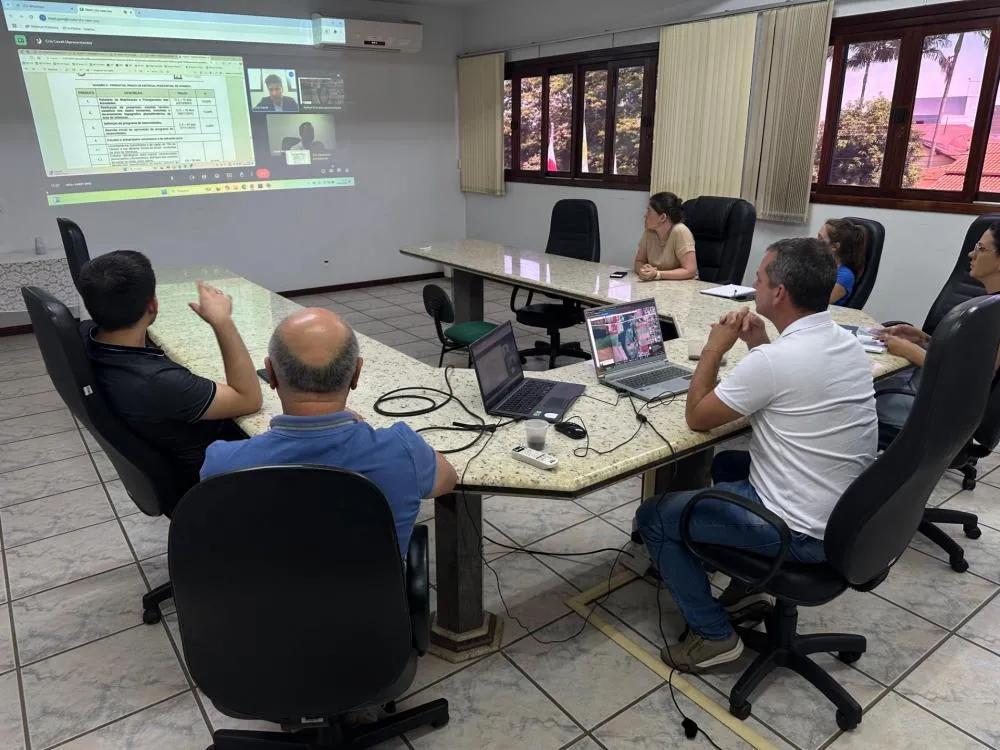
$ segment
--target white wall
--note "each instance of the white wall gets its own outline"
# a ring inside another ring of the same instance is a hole
[[[878,278],[865,310],[878,320],[907,319],[919,324],[953,266],[966,231],[975,216],[858,208],[853,206],[813,205],[809,221],[801,226],[762,221],[757,224],[747,278],[753,274],[767,246],[779,238],[815,234],[827,218],[858,215],[882,222],[886,229],[886,240]],[[672,22],[707,14],[752,4],[738,0],[711,3],[685,2],[668,5],[659,0],[631,0],[607,3],[602,0],[552,0],[541,5],[532,0],[508,0],[501,9],[483,6],[466,13],[463,20],[463,49],[519,48],[512,57],[544,56],[574,49],[597,49],[611,47],[610,35],[553,45],[552,41],[655,22]],[[523,247],[544,248],[552,205],[561,198],[588,198],[597,204],[600,218],[603,262],[626,265],[631,262],[642,227],[641,218],[646,197],[640,192],[559,187],[509,182],[506,197],[466,196],[466,236]],[[850,15],[928,4],[928,0],[843,0],[835,6],[835,15]],[[616,46],[656,39],[640,31],[614,35]],[[538,5],[538,12],[526,13],[527,6]]]
[[[421,21],[424,25],[424,52],[408,55],[364,51],[334,52],[288,47],[289,54],[309,56],[313,62],[334,56],[332,67],[346,70],[351,120],[361,120],[352,137],[352,158],[359,185],[354,188],[306,189],[257,194],[169,198],[55,208],[48,208],[37,142],[15,50],[6,31],[0,33],[0,73],[8,83],[0,111],[0,197],[7,209],[0,217],[0,252],[33,247],[34,236],[42,236],[49,248],[62,251],[55,218],[65,214],[81,223],[93,254],[117,248],[135,248],[147,252],[157,267],[207,263],[224,265],[268,287],[279,290],[322,286],[433,271],[431,265],[402,257],[396,250],[406,243],[465,236],[465,206],[458,184],[455,114],[456,56],[460,46],[461,26],[459,11],[363,1],[324,3],[319,0],[286,0],[280,4],[263,0],[186,2],[186,8],[209,11],[306,16],[313,12],[379,19]],[[184,4],[149,0],[151,6],[179,8]],[[283,48],[268,47],[266,54],[281,53]],[[120,0],[102,0],[106,3],[126,4]]]

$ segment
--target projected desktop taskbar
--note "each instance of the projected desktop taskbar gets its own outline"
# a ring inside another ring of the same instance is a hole
[[[133,188],[50,194],[47,198],[49,206],[171,197],[200,196],[210,194],[227,194],[257,192],[272,190],[355,186],[355,177],[338,177],[336,178],[305,178],[281,180],[273,180],[266,182],[237,182],[142,188]]]

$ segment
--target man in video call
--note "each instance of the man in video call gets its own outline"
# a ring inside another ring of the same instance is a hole
[[[325,146],[322,142],[315,139],[315,129],[311,122],[307,121],[300,124],[298,131],[300,140],[290,150],[307,150],[311,152],[322,152],[326,150]]]
[[[299,112],[299,106],[297,102],[290,97],[284,96],[282,79],[277,74],[270,74],[265,79],[265,84],[267,88],[269,96],[261,99],[254,108],[255,111],[288,112]]]

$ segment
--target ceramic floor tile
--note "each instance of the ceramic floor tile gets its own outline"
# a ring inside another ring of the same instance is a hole
[[[326,295],[320,294],[313,294],[311,295],[307,295],[291,297],[287,297],[302,307],[321,307],[331,302],[332,298]]]
[[[219,711],[212,702],[200,689],[198,695],[209,719],[209,723],[213,730],[228,729],[259,731],[281,731],[280,725],[262,721],[236,719],[228,716]]]
[[[419,359],[423,357],[433,357],[440,355],[441,346],[440,342],[419,340],[413,342],[396,345],[393,347],[403,353],[415,358]],[[437,363],[436,357],[434,363],[435,367]]]
[[[640,500],[635,500],[604,514],[600,516],[626,533],[631,534],[633,521],[636,511],[640,504]]]
[[[448,676],[477,663],[480,659],[475,659],[464,662],[456,663],[450,662],[428,653],[419,658],[416,674],[413,681],[402,698],[409,697]]]
[[[604,750],[604,747],[596,742],[595,740],[590,737],[584,737],[569,747],[568,750]]]
[[[141,512],[129,496],[121,480],[114,480],[103,483],[110,498],[115,511],[119,517],[121,517]]]
[[[962,492],[954,497],[941,507],[975,513],[979,518],[979,522],[1000,531],[1000,487],[995,487],[985,482],[980,482],[974,492]]]
[[[556,534],[532,545],[532,549],[547,552],[559,552],[578,553],[602,549],[607,550],[594,555],[567,557],[538,556],[539,560],[558,573],[582,592],[607,581],[612,574],[612,565],[616,565],[615,572],[624,570],[625,555],[619,551],[631,542],[628,535],[600,518],[593,519]]]
[[[484,518],[518,544],[527,545],[594,517],[573,502],[560,499],[494,496],[483,504]]]
[[[365,293],[354,294],[352,293],[335,292],[326,295],[334,302],[339,302],[347,305],[357,311],[367,313],[367,311],[386,307],[385,301],[373,295]]]
[[[37,341],[34,335],[29,333],[0,337],[0,353],[29,348],[37,348]]]
[[[959,630],[959,634],[1000,655],[1000,596],[996,597]]]
[[[139,625],[131,630],[94,642],[22,669],[25,700],[32,747],[41,750],[183,692],[190,688],[163,628]]]
[[[117,471],[104,451],[97,451],[92,453],[93,460],[96,465],[102,481],[107,482],[118,478]]]
[[[573,612],[534,634],[543,644],[532,638],[525,638],[504,650],[506,654],[558,704],[586,729],[592,728],[663,682],[661,677],[649,669],[597,629],[589,625],[584,626],[584,619]],[[595,689],[593,681],[599,674],[599,689]]]
[[[2,354],[2,360],[5,366],[15,365],[28,362],[41,361],[42,357],[40,350],[35,347],[26,347],[10,351],[4,351]]]
[[[397,329],[379,334],[372,337],[383,344],[392,347],[396,347],[400,345],[420,341],[416,337],[405,331]]]
[[[25,746],[21,706],[17,676],[14,671],[0,677],[0,746],[8,750],[24,750]]]
[[[632,477],[577,499],[576,503],[598,515],[609,512],[641,497],[641,477]]]
[[[15,663],[14,646],[9,615],[10,615],[10,604],[0,605],[0,675],[15,669]]]
[[[875,590],[877,594],[946,628],[954,628],[999,589],[997,585],[974,576],[954,573],[950,568],[938,560],[909,548],[893,568],[886,581]]]
[[[66,408],[40,414],[31,415],[0,421],[0,445],[23,440],[51,435],[76,429],[73,418]]]
[[[671,643],[676,642],[686,626],[685,622],[667,590],[661,586],[659,590],[648,581],[639,579],[611,593],[611,595],[601,601],[602,608],[610,612],[644,638],[659,648],[664,645],[664,639]],[[659,612],[657,608],[657,593],[659,597]],[[662,633],[658,619],[658,615],[662,624]]]
[[[164,516],[153,517],[140,513],[126,516],[120,520],[136,553],[137,559],[142,560],[166,553],[167,549],[167,538],[169,530],[169,519]]]
[[[365,322],[373,322],[375,319],[362,312],[356,311],[352,311],[350,312],[340,313],[340,317],[353,326]]]
[[[823,607],[799,607],[799,631],[805,633],[853,633],[866,636],[868,649],[855,666],[870,677],[886,685],[890,685],[947,636],[948,632],[905,610],[871,594],[848,591]]]
[[[134,562],[117,521],[111,521],[14,548],[6,552],[8,574],[12,597],[18,598],[113,569]]]
[[[22,664],[28,664],[134,626],[141,622],[141,598],[147,590],[135,564],[124,567],[78,581],[16,601],[12,604],[17,632],[19,653]]]
[[[665,685],[592,733],[609,750],[685,750],[689,748],[700,750],[708,750],[712,747],[701,733],[695,740],[687,740],[680,725],[681,719],[670,695],[669,687]],[[685,715],[697,722],[699,726],[723,750],[749,750],[751,746],[706,712],[675,689],[674,694]],[[796,750],[753,717],[747,720],[748,726],[781,750]],[[710,695],[710,699],[717,700],[718,695]]]
[[[78,431],[74,429],[56,434],[28,439],[6,444],[0,452],[0,473],[36,466],[85,454],[86,448]]]
[[[551,570],[530,556],[521,554],[511,554],[490,563],[491,570],[484,568],[484,599],[487,610],[503,618],[504,624],[503,643],[509,643],[524,635],[526,629],[530,631],[541,627],[566,614],[569,610],[564,601],[579,592]],[[500,578],[501,588],[498,593],[496,577],[492,571]],[[507,616],[507,609],[517,621]]]
[[[965,493],[962,489],[960,477],[950,473],[946,473],[937,484],[931,494],[926,504],[931,507],[937,507],[949,499],[960,493]]]
[[[407,736],[415,750],[444,750],[474,748],[485,750],[516,748],[531,748],[535,750],[556,750],[583,734],[579,727],[500,654],[495,654],[414,696],[405,703],[407,707],[440,697],[448,697],[451,723],[438,731],[427,727],[411,733]]]
[[[0,399],[21,398],[19,397],[34,395],[54,390],[54,386],[51,380],[47,374],[46,374],[12,380],[0,381]]]
[[[3,543],[7,549],[113,519],[114,515],[102,485],[91,486],[10,506],[0,510],[3,528]]]
[[[32,396],[17,398],[0,399],[0,420],[7,420],[65,409],[65,404],[57,392],[49,391]]]
[[[9,472],[0,475],[0,508],[14,504],[97,484],[99,479],[89,456],[84,455]]]
[[[843,734],[830,746],[830,750],[866,750],[870,748],[881,748],[928,747],[932,741],[935,750],[983,750],[983,745],[933,715],[894,693],[890,693],[880,700],[864,717],[859,727],[852,731]]]
[[[1000,531],[984,525],[979,526],[983,535],[975,541],[965,536],[961,526],[944,524],[940,527],[957,541],[964,550],[966,560],[969,564],[969,572],[1000,584]],[[934,557],[942,561],[941,571],[949,571],[948,556],[941,548],[918,533],[914,538],[910,546]]]
[[[375,320],[370,322],[357,324],[351,327],[358,333],[367,336],[372,336],[383,333],[388,331],[395,330],[391,324],[379,320]]]
[[[997,697],[1000,693],[1000,656],[959,638],[952,637],[924,662],[897,687],[898,691],[933,713],[948,721],[993,747],[1000,747],[1000,705]]]
[[[820,691],[794,672],[779,668],[765,679],[750,698],[753,717],[802,748],[817,748],[839,731],[835,719],[836,709]],[[885,692],[885,688],[858,671],[827,654],[817,654],[809,657],[835,678],[859,703],[863,709],[870,705]],[[752,650],[746,649],[739,660],[704,673],[701,677],[728,697],[731,688],[756,655]],[[721,701],[729,705],[724,697]]]
[[[192,693],[185,693],[60,746],[60,750],[203,750],[212,740],[209,730]]]

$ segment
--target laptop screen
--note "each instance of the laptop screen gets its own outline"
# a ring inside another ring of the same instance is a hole
[[[591,309],[585,312],[596,367],[599,374],[621,365],[648,361],[654,358],[663,358],[665,352],[659,318],[655,303],[652,299]]]
[[[524,378],[516,342],[511,324],[507,321],[492,332],[480,338],[470,346],[475,370],[484,405],[488,405]]]

